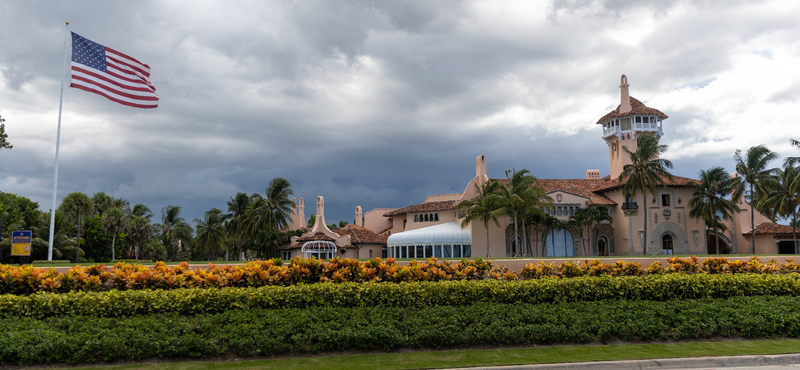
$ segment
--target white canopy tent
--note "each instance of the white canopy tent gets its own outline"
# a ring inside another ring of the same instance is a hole
[[[394,234],[390,235],[387,242],[389,257],[400,258],[428,258],[432,257],[443,258],[459,258],[471,256],[471,235],[469,231],[461,228],[459,222],[449,222],[432,226]]]

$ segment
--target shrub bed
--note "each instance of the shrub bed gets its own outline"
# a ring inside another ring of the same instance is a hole
[[[56,272],[53,268],[46,269],[23,266],[0,265],[0,294],[29,294],[42,291],[59,293],[77,291],[203,288],[281,286],[327,282],[339,283],[352,282],[395,282],[478,280],[519,280],[548,278],[568,278],[586,276],[641,276],[679,273],[688,274],[783,274],[800,272],[800,265],[791,259],[781,263],[771,260],[765,263],[753,256],[749,261],[740,260],[728,261],[725,257],[709,258],[701,262],[695,257],[683,259],[670,257],[665,265],[656,262],[645,268],[638,263],[621,260],[610,264],[596,260],[575,262],[527,264],[519,273],[508,271],[504,266],[494,266],[490,260],[464,260],[455,263],[432,258],[423,262],[413,261],[407,266],[398,266],[392,258],[382,260],[378,258],[362,262],[356,260],[335,258],[328,262],[312,259],[294,259],[286,266],[279,260],[253,261],[246,264],[221,266],[212,264],[207,268],[192,268],[185,262],[175,266],[168,266],[161,261],[152,267],[119,263],[110,268],[104,265],[76,266],[65,273]]]
[[[39,320],[28,318],[0,319],[0,362],[17,364],[94,362],[229,355],[242,356],[349,350],[393,350],[401,348],[448,348],[461,346],[572,343],[598,343],[621,340],[626,341],[676,340],[724,337],[765,338],[800,336],[800,298],[763,296],[679,301],[607,301],[534,305],[482,303],[464,307],[388,308],[334,308],[229,310],[224,313],[184,316],[173,313],[112,319],[87,316],[62,316]]]
[[[27,296],[11,295],[0,295],[0,317],[30,317],[41,318],[64,315],[85,314],[102,317],[112,317],[173,312],[183,314],[216,313],[231,309],[332,307],[336,308],[381,307],[420,308],[432,306],[464,306],[479,302],[513,303],[584,302],[619,299],[663,301],[673,299],[722,298],[738,296],[800,296],[800,274],[777,275],[749,274],[703,275],[669,274],[637,277],[582,277],[570,279],[547,278],[522,281],[455,281],[400,283],[328,283],[252,288],[217,288],[203,289],[110,291],[106,292],[39,293]]]

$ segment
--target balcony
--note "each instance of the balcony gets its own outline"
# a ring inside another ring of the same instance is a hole
[[[622,204],[622,210],[628,212],[630,212],[638,210],[638,206],[636,202],[626,202]]]

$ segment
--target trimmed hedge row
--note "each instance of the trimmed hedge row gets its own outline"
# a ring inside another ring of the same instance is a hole
[[[101,317],[115,317],[172,312],[184,314],[217,313],[232,309],[331,307],[335,308],[382,307],[419,308],[433,306],[464,306],[479,302],[511,303],[586,302],[604,300],[642,300],[663,301],[675,299],[724,298],[739,296],[800,296],[800,274],[775,275],[751,274],[704,275],[670,274],[635,277],[584,277],[569,279],[557,279],[547,278],[523,281],[456,281],[400,283],[325,283],[279,287],[203,289],[112,291],[105,292],[39,293],[27,296],[0,295],[0,317],[30,317],[41,318],[64,315],[83,314]]]
[[[335,308],[230,310],[223,313],[188,316],[173,314],[140,316],[118,319],[77,316],[54,317],[43,320],[27,318],[0,319],[0,362],[17,364],[94,362],[229,355],[244,356],[351,350],[393,350],[401,348],[430,348],[490,345],[517,345],[567,343],[595,343],[621,340],[626,341],[676,340],[723,337],[763,338],[800,336],[800,298],[763,296],[679,301],[608,301],[534,305],[482,303],[465,307],[389,308]]]

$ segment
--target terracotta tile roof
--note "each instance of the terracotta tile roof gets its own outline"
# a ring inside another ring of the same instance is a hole
[[[617,118],[629,116],[634,115],[655,115],[663,119],[669,118],[668,116],[662,112],[656,109],[647,107],[640,101],[630,96],[631,111],[624,113],[619,113],[620,106],[610,112],[598,120],[596,124],[600,124],[612,118]]]
[[[388,237],[390,234],[391,229],[392,231],[393,226],[390,226],[378,232],[378,234],[385,235]]]
[[[620,184],[619,179],[610,179],[609,177],[605,177],[602,184],[593,190],[595,192],[604,192],[621,188],[625,184]],[[674,176],[672,181],[666,178],[662,178],[666,186],[686,186],[690,182],[698,183],[701,181],[679,176]]]
[[[783,225],[771,222],[764,222],[759,224],[755,227],[755,231],[756,235],[774,234],[791,235],[794,228],[799,236],[800,234],[800,228],[795,228],[787,225]],[[748,230],[742,234],[745,235],[750,235],[752,230]]]
[[[349,235],[352,244],[386,244],[388,237],[372,231],[363,227],[352,224],[345,225],[347,226],[332,231],[341,236]]]
[[[302,236],[296,240],[300,242],[313,241],[329,241],[334,242],[335,240],[321,232],[314,233],[316,234],[306,236]]]
[[[431,202],[420,204],[410,206],[392,211],[384,214],[383,217],[389,217],[397,215],[402,215],[410,213],[430,212],[437,211],[441,211],[454,210],[456,207],[456,201],[451,200],[447,201],[443,201]]]
[[[586,205],[604,205],[612,206],[618,204],[604,195],[593,192],[593,189],[604,183],[603,179],[599,180],[577,179],[539,179],[533,184],[542,187],[546,194],[556,191],[560,191],[588,198]],[[504,186],[508,183],[509,179],[497,179],[495,180],[501,182]]]
[[[604,183],[604,180],[574,179],[537,179],[535,184],[541,187],[547,194],[556,191],[560,191],[588,198],[586,205],[616,205],[617,203],[601,194],[594,192],[595,189]]]

